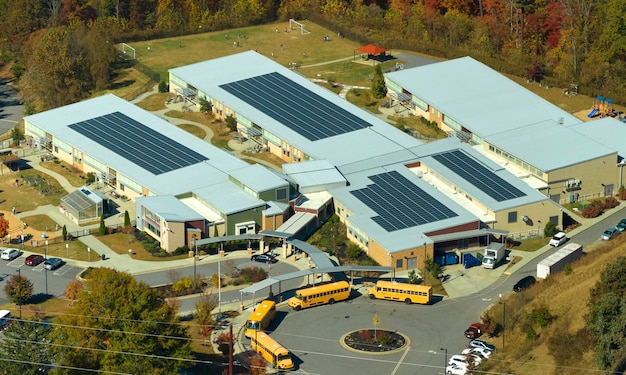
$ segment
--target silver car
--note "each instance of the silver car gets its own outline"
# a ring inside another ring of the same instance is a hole
[[[605,230],[602,234],[600,238],[603,240],[610,240],[618,234],[618,233],[617,229],[613,227],[614,228],[609,228]]]
[[[7,248],[0,254],[0,258],[4,260],[12,260],[20,256],[20,250],[13,248]]]

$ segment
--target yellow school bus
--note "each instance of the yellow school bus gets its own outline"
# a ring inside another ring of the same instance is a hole
[[[254,351],[262,355],[265,360],[272,364],[273,367],[283,370],[290,370],[294,368],[294,364],[292,360],[290,352],[264,332],[256,331],[251,337],[251,346]]]
[[[301,309],[324,304],[332,304],[335,302],[345,300],[350,297],[351,289],[349,283],[345,281],[341,281],[327,284],[322,284],[312,287],[296,291],[295,296],[289,299],[288,304],[291,308],[297,311],[301,310]]]
[[[429,304],[431,300],[432,290],[432,286],[427,286],[389,281],[379,280],[374,287],[371,287],[368,291],[370,299],[383,299],[399,301],[403,301],[407,304],[417,303],[420,304]]]
[[[260,304],[251,314],[250,318],[246,321],[246,327],[245,336],[249,338],[257,331],[261,331],[267,329],[267,328],[276,315],[276,309],[275,302],[270,300],[263,300]]]

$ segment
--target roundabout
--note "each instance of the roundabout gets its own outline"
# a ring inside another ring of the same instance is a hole
[[[354,352],[360,352],[372,354],[388,354],[395,353],[404,349],[410,342],[408,337],[399,332],[379,329],[363,329],[356,331],[348,332],[341,337],[340,342],[343,347]]]

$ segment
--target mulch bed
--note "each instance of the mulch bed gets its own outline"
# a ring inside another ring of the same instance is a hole
[[[344,343],[350,348],[361,351],[375,353],[381,353],[396,350],[407,344],[404,336],[392,331],[376,330],[376,334],[373,329],[350,332],[344,338]]]

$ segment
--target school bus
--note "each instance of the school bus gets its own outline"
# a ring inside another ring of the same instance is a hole
[[[429,304],[431,300],[432,290],[432,286],[426,286],[390,281],[379,280],[374,287],[371,287],[368,291],[370,299],[383,299],[399,301],[403,301],[407,304],[417,303],[420,304]]]
[[[257,331],[261,331],[267,329],[267,328],[276,315],[276,309],[275,302],[270,300],[263,300],[260,304],[252,313],[250,317],[246,323],[246,327],[245,336],[249,338]]]
[[[351,289],[349,283],[346,281],[342,281],[326,284],[322,284],[312,287],[296,291],[295,296],[289,299],[288,304],[294,310],[298,311],[304,308],[326,304],[332,304],[335,302],[345,300],[350,297]]]
[[[294,368],[294,364],[292,360],[290,352],[264,332],[256,331],[251,337],[251,346],[254,351],[262,355],[265,360],[272,364],[273,367],[283,370],[290,370]]]

